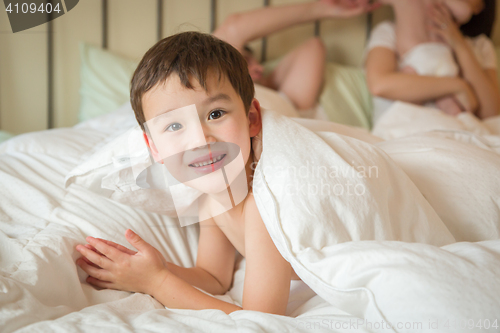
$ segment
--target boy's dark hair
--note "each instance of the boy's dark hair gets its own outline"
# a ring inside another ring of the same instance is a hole
[[[143,131],[145,118],[142,106],[142,98],[145,93],[158,84],[165,82],[168,77],[174,73],[178,75],[182,84],[187,88],[193,89],[190,79],[195,78],[203,88],[207,89],[206,82],[208,70],[214,70],[218,75],[219,80],[227,78],[237,93],[241,97],[247,114],[254,96],[254,85],[248,71],[247,63],[243,56],[231,45],[211,35],[197,32],[183,32],[163,39],[147,51],[135,71],[131,81],[130,95],[131,103],[137,120]]]

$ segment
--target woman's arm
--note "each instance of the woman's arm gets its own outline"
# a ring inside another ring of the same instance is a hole
[[[373,5],[358,3],[352,0],[332,1],[325,0],[282,6],[268,7],[246,12],[233,14],[226,19],[223,24],[214,31],[213,35],[227,42],[237,49],[241,52],[246,44],[251,41],[295,25],[325,18],[344,17],[349,17],[358,15],[378,7],[378,3]]]
[[[465,81],[459,78],[422,76],[398,72],[396,55],[393,50],[383,47],[375,47],[369,51],[365,64],[366,68],[367,83],[370,91],[373,95],[393,100],[398,100],[418,104],[432,101],[445,96],[456,94],[463,95],[469,102],[471,109],[474,109],[476,102],[473,92]]]
[[[454,50],[456,57],[461,69],[463,78],[471,85],[478,99],[478,106],[477,115],[482,119],[488,117],[498,115],[500,106],[500,101],[497,78],[495,70],[484,70],[478,61],[471,47],[467,42],[452,19],[446,7],[437,3],[431,11],[431,18],[433,22],[432,30],[439,36]]]
[[[473,52],[467,43],[464,43],[454,49],[459,63],[462,70],[463,76],[470,84],[474,90],[477,96],[479,104],[477,115],[482,119],[489,117],[498,115],[500,104],[498,82],[496,70],[491,69],[485,70],[480,66]]]

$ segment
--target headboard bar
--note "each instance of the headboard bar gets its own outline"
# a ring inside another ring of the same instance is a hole
[[[368,14],[367,12],[366,27],[366,32],[365,34],[366,36],[365,39],[367,43],[370,36],[371,32],[373,23],[373,14],[374,13],[370,12]]]
[[[101,23],[102,29],[102,48],[107,49],[108,47],[108,0],[102,0],[102,19]]]
[[[47,128],[51,130],[54,126],[54,104],[53,100],[54,80],[53,74],[54,69],[53,64],[54,64],[53,57],[53,48],[54,44],[53,37],[53,29],[52,12],[47,12],[48,17],[47,28]]]
[[[263,37],[262,39],[261,56],[261,62],[262,62],[266,61],[267,57],[267,37]],[[268,7],[270,3],[270,1],[268,0],[264,0],[263,2],[263,6],[266,7]]]
[[[157,0],[157,39],[158,41],[162,39],[163,27],[163,0]]]
[[[212,32],[214,31],[216,27],[216,23],[217,15],[216,16],[217,8],[217,0],[211,0],[211,4],[210,9],[211,13],[210,14],[210,32]]]

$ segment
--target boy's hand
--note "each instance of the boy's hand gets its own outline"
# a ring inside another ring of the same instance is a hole
[[[138,250],[138,252],[133,251],[115,243],[91,237],[87,237],[87,241],[91,244],[85,246],[81,245],[77,245],[76,249],[84,256],[75,262],[89,275],[87,282],[101,288],[105,288],[114,289],[151,294],[160,287],[162,283],[170,272],[166,269],[165,261],[161,253],[129,229],[125,234],[128,242]]]

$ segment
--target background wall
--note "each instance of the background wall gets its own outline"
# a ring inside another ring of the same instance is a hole
[[[49,128],[48,117],[49,112],[47,54],[48,23],[16,34],[12,33],[6,13],[0,5],[0,91],[0,129],[16,134]],[[78,45],[80,41],[102,46],[102,0],[81,0],[75,8],[52,22],[53,52],[53,114],[52,127],[64,127],[76,124],[79,105],[79,73],[80,65]],[[157,0],[108,0],[108,33],[107,48],[113,52],[137,60],[157,41]],[[367,15],[350,19],[321,21],[320,34],[328,48],[328,60],[349,65],[360,66],[366,39]],[[210,32],[211,19],[210,14],[211,0],[164,0],[162,8],[162,37],[181,31],[192,30]],[[267,60],[278,58],[314,34],[314,22],[288,29],[268,37],[267,45]],[[264,0],[217,0],[215,14],[217,26],[231,13],[258,8],[264,6]],[[393,13],[385,7],[376,11],[373,16],[373,24],[390,17]],[[315,0],[269,0],[270,5],[274,6]],[[493,39],[500,46],[500,24],[497,20]],[[256,54],[260,54],[262,40],[251,42]],[[500,16],[500,5],[497,9]]]

